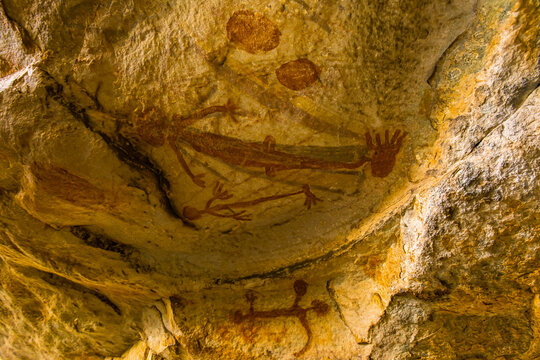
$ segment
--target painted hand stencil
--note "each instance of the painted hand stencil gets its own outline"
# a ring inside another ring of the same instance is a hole
[[[309,185],[304,185],[300,191],[258,198],[253,200],[243,201],[214,205],[214,202],[218,200],[226,200],[230,199],[234,196],[223,190],[223,184],[218,182],[214,187],[213,192],[213,196],[208,201],[204,209],[200,210],[193,207],[185,207],[183,210],[183,215],[190,220],[195,220],[200,218],[205,214],[211,215],[216,217],[229,218],[242,221],[250,221],[251,219],[249,214],[244,210],[237,212],[234,209],[250,207],[264,202],[273,201],[280,199],[297,195],[304,194],[305,198],[304,205],[309,209],[319,201],[322,201],[311,192]]]
[[[300,357],[308,351],[311,345],[313,335],[307,318],[307,314],[310,310],[314,312],[319,316],[326,315],[330,309],[329,305],[322,301],[318,300],[313,300],[310,307],[304,308],[298,304],[307,292],[307,288],[308,284],[303,280],[297,280],[294,284],[294,290],[296,294],[295,300],[291,306],[287,308],[278,309],[263,311],[257,311],[253,308],[256,297],[253,292],[247,292],[245,296],[249,304],[249,310],[245,315],[239,310],[233,314],[233,321],[237,324],[248,321],[253,322],[257,319],[269,319],[281,317],[296,317],[306,331],[307,341],[303,348],[293,355]]]

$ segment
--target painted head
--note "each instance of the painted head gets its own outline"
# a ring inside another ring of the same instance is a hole
[[[132,122],[133,122],[139,138],[150,145],[157,147],[162,146],[165,142],[167,123],[165,114],[156,108],[148,108],[144,110],[135,112],[132,116]]]
[[[295,293],[299,296],[304,296],[306,293],[308,284],[303,280],[296,280],[294,283],[294,289]]]

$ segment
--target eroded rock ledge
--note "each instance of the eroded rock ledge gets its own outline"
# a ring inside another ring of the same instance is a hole
[[[299,1],[46,1],[1,0],[0,13],[0,353],[2,359],[148,360],[153,359],[540,359],[540,205],[540,95],[540,9],[537,1]]]

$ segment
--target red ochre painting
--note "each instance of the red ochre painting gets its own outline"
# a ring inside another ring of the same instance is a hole
[[[233,171],[258,172],[257,176],[271,183],[276,182],[278,174],[299,172],[348,172],[369,166],[372,178],[385,178],[391,174],[396,164],[396,159],[408,133],[399,129],[385,129],[382,134],[366,128],[363,138],[355,134],[360,140],[357,145],[337,146],[325,146],[284,144],[271,133],[260,133],[260,140],[245,140],[238,136],[228,136],[212,131],[201,130],[199,123],[211,116],[226,115],[217,121],[228,121],[241,127],[239,107],[230,98],[228,101],[207,106],[193,112],[189,115],[167,114],[157,107],[149,107],[145,110],[136,112],[130,118],[129,125],[134,136],[152,147],[166,146],[173,151],[182,171],[202,194],[197,199],[206,203],[181,206],[181,217],[190,222],[213,218],[229,219],[242,222],[251,221],[258,208],[263,209],[265,203],[279,203],[285,199],[291,204],[309,210],[325,199],[309,181],[314,177],[305,177],[305,181],[296,179],[293,183],[288,183],[287,188],[267,186],[264,194],[257,194],[258,189],[239,188],[225,178],[218,179],[210,174],[212,169],[195,160],[200,153],[204,159],[209,157],[229,166]],[[241,50],[254,54],[266,54],[280,45],[281,32],[275,24],[267,17],[249,10],[238,10],[232,14],[225,27],[229,41]],[[291,90],[300,92],[320,80],[321,69],[315,63],[305,57],[280,64],[274,71],[279,84]],[[265,106],[275,107],[291,114],[302,112],[288,101],[223,64],[218,64],[213,67],[225,75],[230,83]],[[327,128],[329,124],[308,116],[309,121],[320,124],[310,127],[315,130],[322,127]],[[186,148],[192,157],[190,163],[186,159]]]
[[[274,49],[279,45],[281,33],[277,27],[266,17],[248,10],[241,10],[235,12],[230,18],[226,27],[229,40],[238,47],[243,50],[253,54],[270,51]]]
[[[308,59],[298,59],[283,64],[275,71],[277,79],[283,86],[296,91],[302,90],[310,86],[318,80],[321,72],[318,66]]]
[[[226,113],[234,120],[237,107],[229,100],[226,104],[207,107],[186,117],[172,115],[172,123],[168,126],[163,125],[168,123],[161,112],[155,109],[149,109],[136,116],[134,126],[140,139],[152,146],[161,146],[167,144],[174,152],[182,169],[196,186],[203,188],[207,186],[204,173],[196,173],[191,169],[178,146],[187,145],[197,152],[220,160],[224,163],[242,168],[262,169],[270,180],[279,172],[299,170],[329,170],[358,169],[369,163],[372,176],[382,178],[388,176],[394,168],[396,159],[407,133],[397,130],[392,133],[386,129],[383,138],[377,133],[374,140],[370,132],[365,132],[365,146],[369,153],[357,159],[330,160],[319,154],[343,153],[343,147],[319,147],[279,145],[272,135],[267,135],[262,142],[249,142],[241,139],[198,130],[192,126],[213,113]],[[268,202],[290,197],[304,196],[304,204],[308,210],[320,200],[311,190],[309,184],[305,184],[299,190],[239,201],[230,201],[234,195],[225,190],[223,184],[216,182],[213,188],[212,195],[202,209],[188,206],[183,209],[183,216],[189,220],[197,220],[206,215],[248,222],[251,218],[246,209]]]
[[[245,314],[240,310],[236,311],[232,317],[235,324],[246,323],[253,325],[255,321],[267,321],[274,319],[292,317],[297,319],[304,329],[307,336],[307,340],[304,346],[293,355],[300,357],[306,353],[311,347],[313,339],[313,333],[307,317],[307,313],[311,312],[320,317],[328,314],[330,310],[330,306],[326,303],[320,300],[313,300],[310,307],[302,307],[300,303],[302,299],[306,294],[308,285],[304,280],[296,280],[293,286],[296,296],[291,306],[285,308],[281,308],[269,310],[255,310],[254,304],[257,298],[254,292],[248,291],[245,296],[249,304],[249,309]]]

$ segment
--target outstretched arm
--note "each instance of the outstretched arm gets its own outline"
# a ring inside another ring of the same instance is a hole
[[[171,130],[167,139],[170,146],[175,153],[179,162],[186,173],[192,180],[197,185],[204,188],[206,183],[202,180],[203,174],[196,175],[192,173],[187,163],[176,145],[176,139],[180,131],[180,129],[194,124],[205,117],[214,113],[227,113],[235,120],[234,114],[236,110],[236,107],[229,98],[227,103],[224,105],[211,106],[198,111],[187,117],[181,117],[177,115],[173,115],[172,119],[173,121]]]
[[[300,191],[263,197],[251,200],[220,204],[214,204],[214,201],[219,200],[228,200],[233,196],[223,189],[223,184],[217,182],[213,191],[213,196],[208,201],[204,209],[203,210],[199,210],[193,207],[185,207],[183,212],[185,217],[192,221],[198,219],[204,214],[209,214],[217,217],[230,218],[243,221],[247,221],[252,220],[245,210],[237,212],[234,209],[250,207],[261,203],[276,200],[301,194],[304,194],[306,197],[304,205],[309,209],[318,202],[323,200],[316,197],[311,191],[309,185],[304,185]]]
[[[198,111],[186,117],[181,117],[177,115],[173,115],[173,126],[177,126],[184,127],[190,126],[210,115],[216,113],[225,113],[229,115],[236,123],[236,116],[237,107],[230,98],[225,105],[216,105],[205,108]]]

